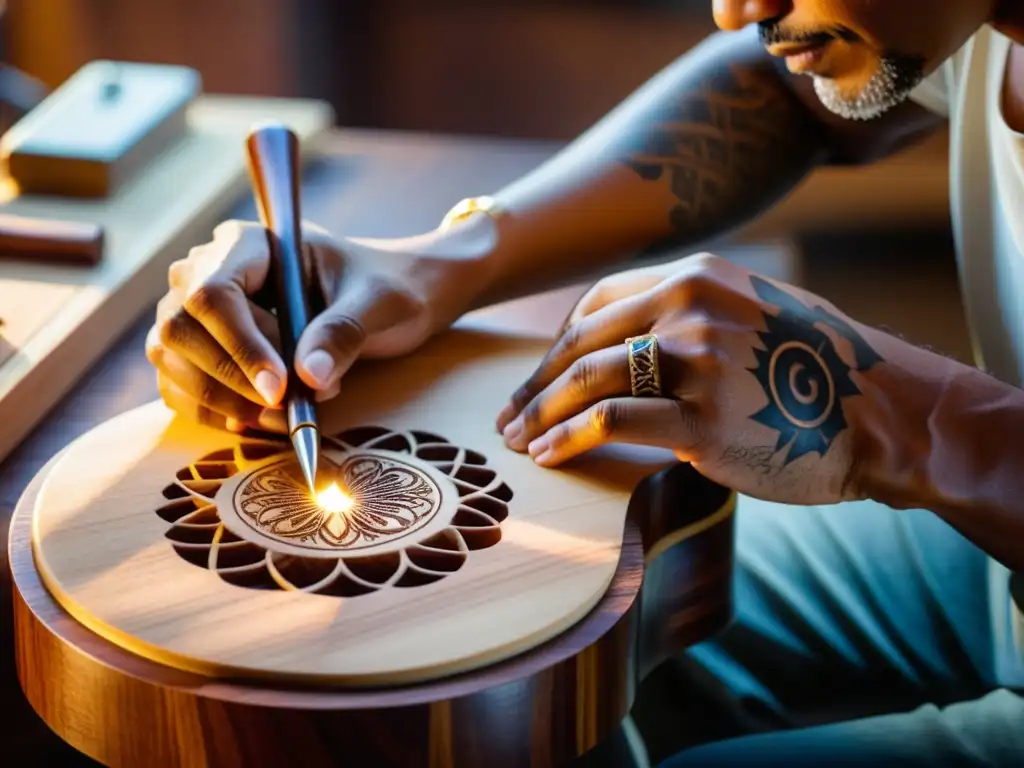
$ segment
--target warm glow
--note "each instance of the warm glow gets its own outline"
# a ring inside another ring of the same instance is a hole
[[[336,483],[319,493],[317,500],[319,505],[324,509],[333,513],[343,513],[352,507],[353,503],[353,499],[344,493]]]

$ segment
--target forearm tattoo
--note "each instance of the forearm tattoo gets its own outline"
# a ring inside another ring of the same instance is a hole
[[[750,418],[778,432],[778,438],[772,452],[773,457],[783,451],[781,467],[813,452],[825,456],[836,438],[848,425],[843,412],[843,399],[862,394],[850,375],[851,370],[865,371],[883,360],[848,323],[822,307],[808,307],[762,278],[752,275],[751,280],[760,299],[779,308],[778,314],[762,313],[768,330],[757,333],[764,348],[754,348],[757,364],[751,371],[763,389],[769,402]],[[851,344],[854,355],[854,366],[848,366],[839,355],[832,340],[819,326],[828,326]],[[768,459],[762,450],[759,461]]]
[[[821,130],[769,63],[723,65],[710,74],[694,79],[691,89],[622,145],[623,163],[648,182],[668,184],[675,201],[667,213],[674,235],[653,247],[658,249],[694,244],[745,223],[790,191],[824,155],[826,143]]]

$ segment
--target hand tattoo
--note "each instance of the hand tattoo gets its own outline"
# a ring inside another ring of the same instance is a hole
[[[775,448],[776,453],[790,447],[782,462],[783,467],[808,453],[825,454],[838,434],[848,426],[843,413],[842,398],[862,394],[849,375],[851,368],[840,357],[830,337],[815,325],[827,325],[848,341],[854,350],[855,364],[852,370],[863,371],[883,360],[848,323],[821,307],[807,307],[770,283],[753,275],[751,281],[758,296],[764,301],[779,307],[778,315],[764,314],[767,331],[757,333],[765,349],[754,348],[758,365],[750,370],[763,388],[769,403],[750,418],[779,432]]]

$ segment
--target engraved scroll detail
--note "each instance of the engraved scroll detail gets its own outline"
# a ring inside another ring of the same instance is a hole
[[[339,482],[354,502],[352,508],[342,515],[325,510],[311,498],[303,480],[292,462],[282,461],[257,471],[241,485],[236,493],[235,502],[245,519],[262,533],[274,538],[287,539],[308,547],[350,550],[373,543],[383,538],[406,535],[438,511],[442,490],[427,476],[404,462],[380,456],[356,455],[343,461],[336,471]]]
[[[155,511],[168,525],[165,536],[181,559],[213,573],[229,584],[246,588],[300,591],[338,597],[355,597],[389,587],[404,588],[434,583],[465,566],[471,552],[497,545],[513,493],[479,453],[454,445],[438,435],[418,431],[398,432],[373,425],[322,438],[325,456],[341,456],[332,469],[340,472],[355,503],[347,529],[313,515],[303,505],[269,501],[269,491],[279,490],[287,496],[294,487],[304,491],[290,444],[282,440],[243,438],[231,447],[209,453],[181,470],[163,492],[166,503]],[[215,498],[222,486],[248,472],[260,482],[240,482],[234,496],[252,489],[247,498],[253,504],[235,518],[247,519],[251,511],[294,548],[296,541],[317,542],[311,557],[281,552],[240,537],[224,524]],[[415,464],[427,465],[436,476],[448,478],[445,490]],[[436,512],[441,499],[455,512],[448,523]],[[379,544],[400,539],[384,552]],[[329,542],[347,542],[341,548]]]

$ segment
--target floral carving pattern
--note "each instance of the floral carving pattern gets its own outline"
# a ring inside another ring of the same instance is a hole
[[[335,450],[344,456],[337,466],[354,501],[345,526],[325,519],[320,509],[312,510],[292,496],[306,490],[291,461],[291,446],[283,440],[242,439],[232,447],[210,453],[179,471],[162,493],[168,502],[155,511],[169,526],[165,535],[180,557],[196,566],[210,570],[230,584],[246,588],[294,590],[338,597],[354,597],[388,587],[405,588],[433,583],[462,568],[472,552],[497,545],[513,494],[479,453],[454,445],[438,435],[418,431],[398,432],[380,427],[365,427],[322,438],[325,451]],[[249,505],[241,515],[289,540],[317,544],[321,552],[315,558],[283,554],[236,536],[222,522],[214,497],[225,482],[241,473],[253,474],[235,490]],[[425,472],[417,471],[413,460],[429,465],[449,479],[459,497],[456,512],[447,527],[422,539],[414,535],[437,511],[442,491]],[[401,549],[375,554],[369,544],[385,536],[409,539]],[[322,549],[338,549],[325,557]]]
[[[257,471],[242,484],[236,494],[236,503],[246,519],[259,531],[274,538],[289,539],[315,548],[348,549],[374,543],[382,538],[408,534],[436,512],[440,503],[441,490],[429,477],[406,463],[377,455],[358,455],[347,458],[336,470],[341,485],[354,502],[352,508],[342,515],[326,510],[311,497],[303,479],[292,462],[281,461]]]

